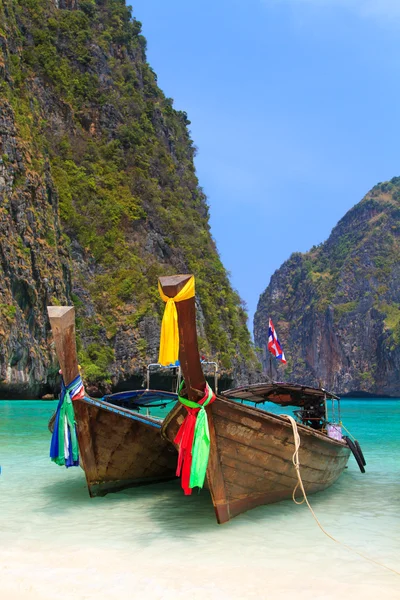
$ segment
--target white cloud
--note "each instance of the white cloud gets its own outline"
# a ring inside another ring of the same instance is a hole
[[[336,7],[344,9],[360,15],[367,18],[378,18],[389,20],[395,18],[400,18],[400,0],[264,0],[265,5],[272,1],[276,4],[307,5],[316,9],[322,10],[328,7]]]

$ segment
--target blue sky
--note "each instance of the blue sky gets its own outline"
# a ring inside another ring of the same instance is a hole
[[[230,271],[232,284],[248,304],[250,330],[259,297],[268,284],[272,273],[295,251],[305,251],[325,240],[336,223],[376,183],[400,175],[399,147],[400,141],[400,0],[219,0],[138,0],[132,3],[134,16],[143,22],[143,32],[148,42],[148,59],[165,94],[173,98],[175,108],[188,112],[192,137],[198,149],[196,161],[197,173],[210,205],[212,231],[225,267]]]

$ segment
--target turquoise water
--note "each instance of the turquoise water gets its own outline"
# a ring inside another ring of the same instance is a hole
[[[133,489],[99,498],[89,499],[82,470],[57,467],[48,458],[50,436],[46,423],[56,407],[56,402],[32,401],[1,401],[0,406],[0,579],[8,593],[1,598],[54,598],[55,591],[58,598],[201,598],[357,598],[400,598],[400,578],[350,553],[323,535],[305,506],[297,506],[288,501],[255,509],[222,526],[216,524],[211,499],[206,491],[185,498],[177,482]],[[353,458],[337,483],[328,490],[310,497],[311,504],[324,527],[339,540],[400,572],[400,400],[345,400],[341,401],[343,422],[359,441],[367,461],[366,474],[361,475]],[[74,579],[65,587],[66,574],[72,567]]]

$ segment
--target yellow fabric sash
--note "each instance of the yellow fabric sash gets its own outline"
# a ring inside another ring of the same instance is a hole
[[[167,366],[176,364],[179,358],[179,336],[177,311],[175,303],[191,298],[195,296],[195,283],[194,276],[192,276],[178,294],[173,298],[167,297],[163,292],[159,281],[158,287],[161,298],[166,304],[161,327],[160,346],[158,362],[163,366]]]

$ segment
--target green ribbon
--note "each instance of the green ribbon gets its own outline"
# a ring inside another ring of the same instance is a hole
[[[58,444],[59,452],[58,457],[53,461],[60,465],[65,465],[65,435],[67,435],[69,429],[71,437],[71,446],[70,450],[74,461],[77,461],[79,456],[79,449],[75,427],[75,419],[74,410],[69,389],[65,387],[65,393],[63,402],[60,408],[58,435]],[[65,419],[67,420],[68,428],[65,427]]]
[[[183,380],[178,393],[178,398],[181,403],[190,408],[199,409],[196,420],[192,449],[192,460],[189,485],[190,488],[197,487],[202,488],[204,484],[209,459],[210,445],[210,441],[208,419],[205,407],[216,397],[207,382],[206,384],[206,391],[207,397],[204,402],[200,404],[182,397],[179,394],[184,384]]]

